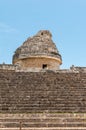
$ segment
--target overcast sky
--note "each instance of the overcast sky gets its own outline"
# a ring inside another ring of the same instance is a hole
[[[73,65],[78,66],[86,66],[86,0],[0,0],[0,65],[4,62],[8,64],[12,63],[12,56],[17,47],[18,47],[29,37],[34,35],[40,30],[50,30],[53,36],[53,41],[55,42],[59,52],[62,56],[63,63],[61,68],[68,68]]]

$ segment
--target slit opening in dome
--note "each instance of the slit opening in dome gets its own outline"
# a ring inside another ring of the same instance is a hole
[[[43,35],[43,32],[40,34]]]
[[[42,69],[46,69],[47,68],[47,64],[43,64],[42,67]]]

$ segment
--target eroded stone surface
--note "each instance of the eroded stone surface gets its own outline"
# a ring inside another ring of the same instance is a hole
[[[78,112],[86,112],[86,73],[82,73],[80,72],[76,73],[72,72],[71,73],[49,72],[23,72],[5,71],[0,71],[0,112],[4,112],[9,113],[9,112],[14,113],[21,113],[26,112],[24,113],[33,112],[73,112],[71,113]]]
[[[36,35],[32,37],[27,39],[15,52],[14,56],[13,57],[13,64],[17,64],[20,65],[23,70],[27,70],[34,71],[32,70],[36,71],[35,70],[41,71],[43,68],[44,70],[43,65],[46,65],[45,69],[55,70],[59,69],[59,67],[62,62],[61,55],[60,55],[58,50],[57,50],[56,46],[52,40],[52,35],[49,31],[45,30],[41,30],[43,31],[39,31]],[[30,63],[31,67],[29,65]]]

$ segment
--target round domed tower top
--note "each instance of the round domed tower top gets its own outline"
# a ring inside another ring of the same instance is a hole
[[[23,44],[24,45],[22,45],[18,48],[17,49],[15,52],[14,56],[13,57],[13,64],[19,63],[19,61],[23,60],[23,61],[28,59],[29,62],[29,59],[34,58],[45,58],[54,59],[58,61],[59,62],[59,66],[62,62],[61,55],[60,55],[58,50],[57,50],[56,46],[52,40],[52,34],[47,30],[42,30],[40,31],[34,36],[27,39]]]

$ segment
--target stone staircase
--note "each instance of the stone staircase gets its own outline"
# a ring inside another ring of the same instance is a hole
[[[39,72],[41,73],[33,72],[34,73],[28,72],[24,72],[4,71],[0,71],[0,114],[1,112],[0,116],[0,130],[18,130],[20,129],[20,125],[22,126],[22,130],[79,130],[86,130],[86,78],[86,73],[73,73],[75,72],[68,73],[56,72],[58,73],[52,72]]]
[[[7,114],[1,114],[0,117],[0,130],[21,130],[19,129],[24,130],[83,130],[81,129],[86,130],[86,114],[66,113],[38,113],[34,114],[30,113],[31,114],[11,114],[5,115]]]
[[[55,73],[51,72],[39,73],[32,73],[14,72],[1,72],[0,75],[0,112],[14,113],[16,112],[20,113],[33,112],[42,112],[48,110],[48,112],[86,112],[86,73],[81,74],[79,73]]]

